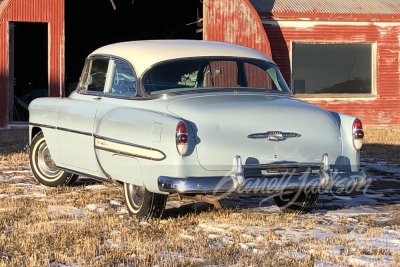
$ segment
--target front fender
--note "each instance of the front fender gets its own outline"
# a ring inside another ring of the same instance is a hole
[[[60,163],[60,155],[58,147],[57,138],[56,126],[58,125],[58,115],[60,98],[45,98],[39,98],[32,101],[29,106],[29,145],[31,145],[32,140],[34,136],[38,131],[42,131],[43,133],[49,150],[55,163],[58,164]]]

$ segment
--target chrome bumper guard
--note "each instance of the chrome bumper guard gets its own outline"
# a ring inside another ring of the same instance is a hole
[[[269,164],[242,165],[242,160],[240,156],[235,156],[231,173],[225,176],[195,177],[190,177],[184,178],[161,176],[158,179],[158,187],[161,192],[192,194],[202,194],[219,195],[225,193],[247,195],[273,195],[279,193],[290,191],[305,190],[322,190],[334,188],[359,188],[366,183],[366,177],[365,173],[361,171],[332,174],[330,167],[328,154],[322,154],[322,161],[317,163],[280,162]],[[295,170],[301,168],[307,168],[308,172],[297,173],[293,172],[279,173],[275,175],[262,175],[245,177],[243,170]],[[309,170],[319,168],[318,174]]]

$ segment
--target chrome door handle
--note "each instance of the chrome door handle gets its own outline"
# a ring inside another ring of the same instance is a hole
[[[99,101],[103,98],[101,97],[97,97],[93,98],[95,101]]]

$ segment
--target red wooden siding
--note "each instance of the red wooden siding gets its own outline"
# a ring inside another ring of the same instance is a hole
[[[0,94],[0,128],[6,127],[8,120],[8,72],[9,40],[8,36],[9,26],[9,22],[47,22],[49,27],[49,34],[48,38],[49,42],[49,64],[48,68],[49,74],[49,90],[50,96],[58,96],[60,88],[60,46],[64,47],[64,0],[4,0],[0,6]],[[62,75],[64,76],[64,52],[62,52]],[[29,43],[26,48],[29,49]],[[65,77],[62,77],[63,82]]]
[[[376,80],[377,94],[376,98],[345,98],[341,99],[337,98],[314,99],[308,98],[307,101],[320,106],[326,109],[349,114],[360,118],[364,124],[377,125],[387,125],[400,124],[400,23],[333,23],[306,22],[304,25],[302,22],[281,23],[280,26],[275,22],[264,21],[264,26],[269,38],[274,61],[278,64],[288,84],[290,84],[291,73],[290,64],[291,42],[323,42],[336,43],[377,43],[376,62]]]
[[[237,44],[253,48],[262,52],[269,56],[271,56],[270,46],[269,41],[265,32],[258,14],[248,0],[205,0],[203,13],[204,15],[204,40],[218,41]]]

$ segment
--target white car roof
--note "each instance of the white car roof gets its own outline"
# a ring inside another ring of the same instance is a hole
[[[112,44],[100,48],[94,51],[91,55],[99,54],[116,56],[126,59],[134,66],[137,76],[141,76],[144,71],[157,62],[179,58],[183,58],[203,56],[230,56],[250,58],[265,60],[271,62],[273,61],[264,54],[256,50],[242,46],[226,43],[195,40],[151,40],[149,41],[135,41]]]

